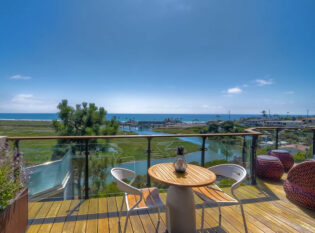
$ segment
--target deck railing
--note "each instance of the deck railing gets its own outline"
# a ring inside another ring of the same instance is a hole
[[[15,150],[19,151],[19,142],[26,140],[73,140],[80,141],[84,142],[84,154],[85,158],[84,177],[84,195],[85,199],[89,199],[89,153],[90,155],[89,146],[89,141],[93,139],[112,139],[129,138],[130,140],[138,138],[143,138],[147,140],[147,148],[146,152],[147,156],[146,160],[148,169],[151,165],[151,152],[152,154],[151,143],[152,139],[165,138],[165,137],[170,138],[195,137],[201,138],[202,140],[200,151],[201,160],[201,166],[205,166],[205,153],[207,149],[206,146],[206,139],[228,137],[243,137],[242,150],[242,162],[244,166],[246,162],[245,159],[246,150],[247,146],[246,141],[246,137],[251,137],[249,168],[250,170],[250,175],[249,179],[251,184],[256,184],[256,154],[258,139],[259,136],[265,134],[257,130],[274,130],[276,139],[275,148],[278,148],[279,142],[279,132],[286,129],[297,130],[308,130],[313,132],[313,145],[315,145],[315,128],[292,128],[270,127],[257,127],[255,128],[250,128],[245,130],[245,133],[221,133],[199,134],[184,134],[162,135],[117,135],[95,136],[56,136],[22,137],[8,137],[7,140],[15,142],[14,143]],[[147,186],[151,186],[150,176],[147,173]],[[315,154],[315,146],[313,146],[313,154]]]

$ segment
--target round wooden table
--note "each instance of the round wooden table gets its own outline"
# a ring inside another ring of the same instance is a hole
[[[184,233],[195,233],[196,231],[195,205],[192,187],[206,186],[216,181],[216,175],[208,169],[199,166],[188,164],[187,168],[185,173],[176,173],[172,163],[160,163],[162,164],[157,164],[149,168],[148,173],[152,178],[162,183],[170,185],[167,195],[166,208],[167,229],[169,233],[173,232],[175,233],[179,232]]]

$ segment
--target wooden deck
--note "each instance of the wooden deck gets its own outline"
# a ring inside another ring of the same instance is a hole
[[[119,232],[118,218],[117,210],[122,200],[122,197],[108,197],[106,198],[97,198],[86,200],[53,201],[51,202],[33,202],[29,204],[29,227],[27,233],[47,232],[54,233],[64,232],[71,233],[106,233]],[[288,201],[282,187],[282,182],[275,183],[258,180],[258,186],[241,186],[236,193],[242,200],[244,208],[247,225],[249,232],[315,232],[315,211],[311,211],[298,206]],[[207,207],[205,213],[205,227],[208,232],[244,232],[243,224],[239,206],[235,205],[231,205],[222,207],[222,226],[218,227],[218,211],[216,207],[212,206]],[[128,226],[128,232],[140,233],[143,232],[149,233],[154,232],[165,232],[165,211],[162,212],[162,221],[157,228],[157,212],[136,212],[131,217]],[[197,228],[200,229],[201,221],[201,202],[196,196],[196,214]],[[167,194],[163,193],[160,198],[165,202]],[[122,227],[126,218],[122,216]]]

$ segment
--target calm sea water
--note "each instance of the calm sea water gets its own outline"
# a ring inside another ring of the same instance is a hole
[[[232,115],[226,114],[133,114],[111,113],[107,113],[107,119],[110,119],[115,116],[117,120],[122,121],[126,121],[130,119],[138,121],[162,121],[169,118],[172,119],[178,119],[185,122],[197,121],[204,122],[210,120],[237,120],[244,117],[253,117],[261,115],[247,114],[230,114]],[[0,119],[4,120],[46,120],[59,119],[57,113],[0,113]]]

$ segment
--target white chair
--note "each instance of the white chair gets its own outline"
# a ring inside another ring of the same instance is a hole
[[[219,205],[229,203],[236,203],[240,204],[241,211],[243,219],[245,231],[247,233],[247,229],[244,212],[242,205],[234,193],[234,190],[239,187],[241,183],[245,178],[247,173],[245,169],[241,166],[234,164],[223,164],[207,168],[216,174],[222,176],[236,180],[236,182],[232,185],[231,189],[232,197],[227,194],[223,191],[215,184],[209,186],[201,187],[197,187],[193,188],[193,190],[197,196],[201,198],[204,201],[202,207],[202,225],[201,227],[203,231],[204,219],[204,212],[205,204],[211,203],[215,203],[218,205],[219,213],[219,226],[221,226],[221,209]]]
[[[135,172],[127,169],[121,168],[111,168],[111,173],[115,180],[118,188],[119,189],[124,192],[123,200],[121,206],[119,214],[119,224],[120,220],[124,203],[126,203],[127,214],[124,229],[124,233],[126,232],[127,224],[131,211],[136,210],[146,210],[154,208],[158,208],[158,227],[160,222],[160,208],[164,206],[164,205],[159,196],[158,189],[156,188],[149,188],[139,189],[130,185],[134,182],[136,176]],[[128,184],[123,180],[128,178],[132,178],[129,184]]]

